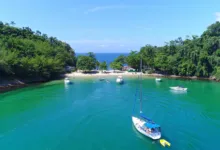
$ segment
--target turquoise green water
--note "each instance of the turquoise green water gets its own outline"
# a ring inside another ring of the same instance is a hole
[[[167,149],[160,146],[159,141],[153,141],[139,134],[132,125],[131,116],[134,103],[134,95],[136,87],[136,78],[125,78],[125,85],[119,85],[115,84],[115,78],[111,77],[109,83],[99,81],[95,78],[81,79],[73,79],[74,84],[65,86],[62,81],[56,81],[41,85],[34,86],[0,94],[0,147],[4,150],[103,150],[156,150]],[[162,126],[162,136],[172,143],[169,149],[176,150],[216,150],[220,148],[218,146],[220,129],[220,84],[215,82],[195,81],[191,81],[164,79],[162,83],[156,83],[153,78],[144,78],[143,85],[143,113]],[[169,86],[181,85],[180,84],[189,88],[188,93],[174,93],[169,90]],[[137,102],[137,112],[139,106]]]

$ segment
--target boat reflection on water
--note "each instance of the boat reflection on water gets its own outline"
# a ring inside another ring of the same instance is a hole
[[[173,89],[169,90],[172,92],[170,93],[177,94],[186,94],[187,92],[188,91],[184,91],[172,90]]]
[[[68,90],[69,88],[69,84],[64,84],[65,90]]]

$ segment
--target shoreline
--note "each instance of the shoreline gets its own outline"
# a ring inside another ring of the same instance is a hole
[[[24,80],[13,78],[15,79],[9,78],[11,79],[3,78],[1,82],[0,83],[0,93],[2,93],[14,90],[21,88],[26,87],[30,85],[43,83],[48,82],[43,79],[28,79]],[[114,72],[108,73],[100,73],[102,72],[96,73],[87,73],[71,72],[73,73],[69,73],[61,75],[59,79],[63,79],[66,77],[78,77],[82,78],[89,77],[115,77],[120,76],[133,77],[137,77],[140,73],[141,72],[133,73],[135,72],[131,72],[113,73]],[[155,74],[157,73],[149,74],[145,74],[147,73],[141,75],[144,77],[155,77],[168,78],[177,79],[194,80],[209,81],[220,82],[220,81],[218,81],[214,78],[209,78],[195,77],[197,76],[192,77],[182,76],[171,75]],[[52,81],[54,80],[50,80],[48,81]],[[58,79],[53,79],[56,80]]]
[[[100,77],[117,76],[123,76],[134,77],[139,75],[140,73],[141,72],[134,73],[130,72],[116,73],[84,73],[74,72],[72,73],[68,73],[63,76],[68,77]],[[148,74],[144,73],[146,74],[142,74],[142,76],[147,77],[159,77],[164,78],[181,79],[196,80],[211,81],[220,82],[215,79],[216,78],[210,78],[212,77],[208,78],[202,77],[191,76],[193,77],[189,76],[183,76],[171,75],[155,74],[157,73]]]
[[[14,90],[21,88],[22,88],[26,87],[30,85],[43,83],[47,81],[44,80],[39,78],[40,79],[21,79],[15,78],[9,77],[11,78],[3,77],[5,78],[1,77],[0,84],[0,93],[1,93]]]

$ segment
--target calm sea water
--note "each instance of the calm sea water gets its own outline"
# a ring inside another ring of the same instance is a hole
[[[106,62],[108,65],[109,69],[111,68],[109,66],[112,61],[114,61],[114,59],[121,55],[128,56],[128,53],[95,53],[96,59],[100,62],[106,61]],[[83,55],[88,55],[85,53],[76,53],[76,56]]]
[[[132,125],[131,117],[134,104],[134,95],[136,88],[137,78],[125,78],[125,85],[116,85],[114,77],[108,77],[110,83],[98,81],[98,78],[78,78],[70,79],[75,83],[71,85],[64,85],[62,80],[25,88],[1,94],[0,95],[0,144],[2,150],[101,150],[161,150],[166,148],[161,147],[158,141],[154,141],[139,134]],[[165,79],[160,83],[156,83],[154,78],[144,78],[143,85],[143,113],[162,126],[162,137],[171,142],[171,150],[215,150],[219,149],[220,114],[220,84],[213,82],[189,81],[169,79]],[[188,93],[176,93],[169,90],[169,86],[174,86],[176,85],[183,85],[189,88]],[[135,112],[139,111],[139,103],[136,103],[136,107]]]

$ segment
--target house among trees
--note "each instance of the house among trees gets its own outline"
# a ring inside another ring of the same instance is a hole
[[[131,66],[123,66],[122,71],[135,72],[135,69],[130,67]]]

